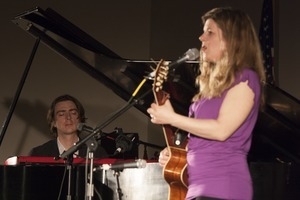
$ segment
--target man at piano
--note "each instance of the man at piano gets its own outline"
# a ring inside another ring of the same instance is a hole
[[[80,140],[78,128],[78,123],[85,123],[86,120],[84,107],[82,105],[79,100],[72,96],[67,94],[59,96],[52,102],[48,111],[47,117],[47,121],[50,129],[50,132],[55,138],[39,146],[33,148],[30,152],[30,156],[38,156],[53,157],[57,157],[67,150]],[[103,158],[108,157],[107,152],[98,144],[97,148],[94,152],[94,158]],[[87,153],[87,145],[82,145],[73,155],[73,157],[86,157]]]

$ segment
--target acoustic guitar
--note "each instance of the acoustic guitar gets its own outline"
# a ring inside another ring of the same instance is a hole
[[[169,186],[169,200],[184,200],[186,196],[187,190],[187,186],[186,159],[186,147],[187,143],[186,134],[180,130],[167,124],[162,126],[167,147],[170,153],[170,158],[167,163],[164,167],[163,172],[164,179],[165,179]],[[170,63],[161,59],[155,70],[155,74],[152,88],[155,100],[158,105],[163,105],[168,98],[170,98],[170,94],[163,90],[163,86],[167,79],[169,69],[168,64]]]

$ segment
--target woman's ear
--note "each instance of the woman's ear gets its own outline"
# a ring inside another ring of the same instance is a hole
[[[225,51],[226,49],[226,42],[223,40],[221,40],[220,45],[220,50]]]

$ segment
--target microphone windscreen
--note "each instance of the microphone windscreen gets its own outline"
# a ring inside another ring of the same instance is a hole
[[[199,58],[200,54],[199,50],[196,48],[191,48],[193,49],[189,49],[186,53],[186,56],[189,58],[187,60],[191,61],[192,60],[197,60],[195,59]]]

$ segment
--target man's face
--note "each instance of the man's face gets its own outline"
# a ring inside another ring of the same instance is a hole
[[[63,101],[56,104],[55,106],[54,115],[55,115],[53,124],[57,129],[57,133],[58,135],[63,134],[68,135],[73,134],[77,134],[77,126],[80,121],[79,122],[79,117],[78,110],[74,102],[67,100],[68,101]]]

